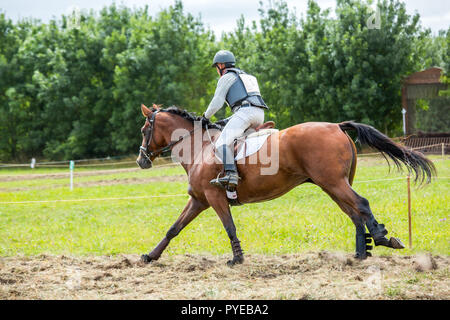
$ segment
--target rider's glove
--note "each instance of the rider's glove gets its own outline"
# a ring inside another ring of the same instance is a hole
[[[203,126],[204,123],[205,125],[210,123],[209,119],[205,117],[205,114],[203,113],[200,120],[201,120]]]

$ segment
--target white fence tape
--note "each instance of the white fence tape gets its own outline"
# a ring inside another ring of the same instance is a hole
[[[47,166],[58,167],[65,167],[69,166],[70,160],[66,160],[62,161],[35,162],[35,166],[44,166],[49,167]],[[105,161],[116,160],[122,158],[128,158],[132,156],[112,156],[114,157],[98,158],[84,159],[72,160],[76,163],[86,162],[101,161]],[[20,163],[16,164],[12,163],[0,163],[0,168],[19,167],[30,167],[30,163]],[[114,162],[108,163],[104,163],[88,164],[90,166],[111,165],[137,163],[134,161],[119,162]],[[166,157],[160,157],[159,159],[165,160],[166,159],[172,159],[168,156]],[[88,166],[88,165],[76,165],[79,166]]]
[[[159,198],[180,197],[184,196],[188,196],[188,194],[173,194],[169,195],[144,196],[116,197],[118,198],[98,198],[76,199],[67,199],[45,200],[18,201],[0,202],[0,204],[32,204],[47,203],[70,202],[96,201],[104,201],[121,200],[140,199]],[[396,178],[376,179],[372,180],[358,181],[354,181],[354,183],[369,183],[383,181],[401,180],[405,180],[405,177],[398,177]],[[434,179],[450,179],[450,177],[437,177]]]
[[[358,181],[356,180],[352,183],[368,183],[382,181],[386,181],[399,180],[403,180],[406,178],[402,177],[398,177],[400,178],[392,178],[380,179],[372,180]]]

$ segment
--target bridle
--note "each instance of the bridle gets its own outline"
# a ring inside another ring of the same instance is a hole
[[[148,152],[148,148],[150,144],[153,137],[153,133],[154,129],[153,123],[155,122],[155,118],[156,114],[158,111],[154,111],[156,112],[153,112],[151,118],[149,117],[147,117],[147,121],[148,121],[151,128],[147,133],[146,136],[146,146],[144,147],[141,145],[139,149],[140,154],[141,152],[151,163],[150,156],[151,158],[154,154],[154,152],[150,152],[150,155]]]
[[[151,117],[147,117],[147,121],[149,122],[150,130],[149,129],[146,135],[146,147],[140,146],[139,150],[141,154],[143,154],[148,161],[152,162],[150,157],[155,157],[164,152],[168,151],[177,143],[181,141],[184,137],[177,141],[169,143],[167,146],[160,148],[155,151],[149,151],[149,147],[153,138],[154,129],[154,125],[156,117],[156,114],[161,111],[160,110],[156,110],[152,113]]]
[[[162,153],[166,152],[172,149],[172,147],[180,142],[185,138],[191,136],[194,131],[199,128],[192,129],[187,135],[181,137],[176,141],[171,142],[166,146],[158,149],[154,151],[149,151],[149,147],[153,138],[154,129],[155,125],[156,115],[159,112],[163,112],[166,110],[155,110],[151,116],[147,117],[147,122],[148,120],[150,128],[146,135],[146,147],[140,146],[139,151],[148,161],[152,162],[151,158],[156,157]]]

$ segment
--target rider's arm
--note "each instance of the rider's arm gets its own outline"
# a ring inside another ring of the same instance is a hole
[[[229,89],[234,83],[237,79],[236,75],[231,72],[227,73],[220,78],[218,82],[214,97],[213,98],[204,114],[205,117],[209,119],[211,117],[223,106],[227,94]]]

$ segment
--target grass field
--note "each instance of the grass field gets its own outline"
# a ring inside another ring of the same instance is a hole
[[[213,209],[206,210],[173,240],[159,261],[144,266],[139,260],[140,255],[153,249],[179,215],[187,200],[187,180],[181,167],[162,167],[145,170],[120,165],[111,170],[107,166],[75,168],[75,189],[70,192],[68,170],[64,168],[0,170],[0,299],[390,299],[449,299],[449,211],[450,159],[433,158],[438,170],[438,179],[426,186],[412,189],[412,215],[413,247],[395,251],[387,248],[374,248],[372,258],[362,261],[353,260],[354,244],[354,227],[350,220],[326,194],[314,185],[303,185],[274,201],[231,208],[246,259],[244,264],[230,268],[224,263],[231,257],[229,239]],[[360,157],[354,189],[369,200],[377,220],[385,224],[391,236],[399,237],[408,245],[407,193],[405,174],[391,172],[382,158]]]
[[[115,172],[104,172],[98,175],[95,167],[75,170],[75,190],[69,191],[69,180],[66,169],[4,170],[0,170],[0,256],[51,254],[92,255],[141,254],[153,249],[179,215],[188,198],[186,194],[187,182],[181,167],[174,167],[137,171],[132,169]],[[273,201],[231,208],[244,252],[255,254],[283,254],[323,250],[354,252],[354,227],[350,220],[320,188],[312,185],[303,185],[293,190],[286,195]],[[449,209],[450,161],[434,157],[439,177],[429,185],[420,188],[412,187],[412,220],[413,248],[408,247],[407,191],[405,179],[366,182],[374,180],[404,177],[405,173],[389,172],[385,160],[378,158],[360,158],[354,188],[358,193],[367,198],[378,221],[385,224],[390,236],[400,237],[408,248],[397,252],[386,248],[374,248],[375,255],[396,254],[408,255],[425,251],[435,254],[450,254]],[[213,209],[208,209],[182,231],[166,250],[165,255],[186,254],[231,254],[228,237]],[[101,198],[121,198],[111,200],[93,201],[26,203],[4,203],[11,202],[74,199],[96,199]],[[168,197],[145,198],[145,196],[159,196],[176,195]],[[122,199],[127,197],[144,197],[135,199]]]

